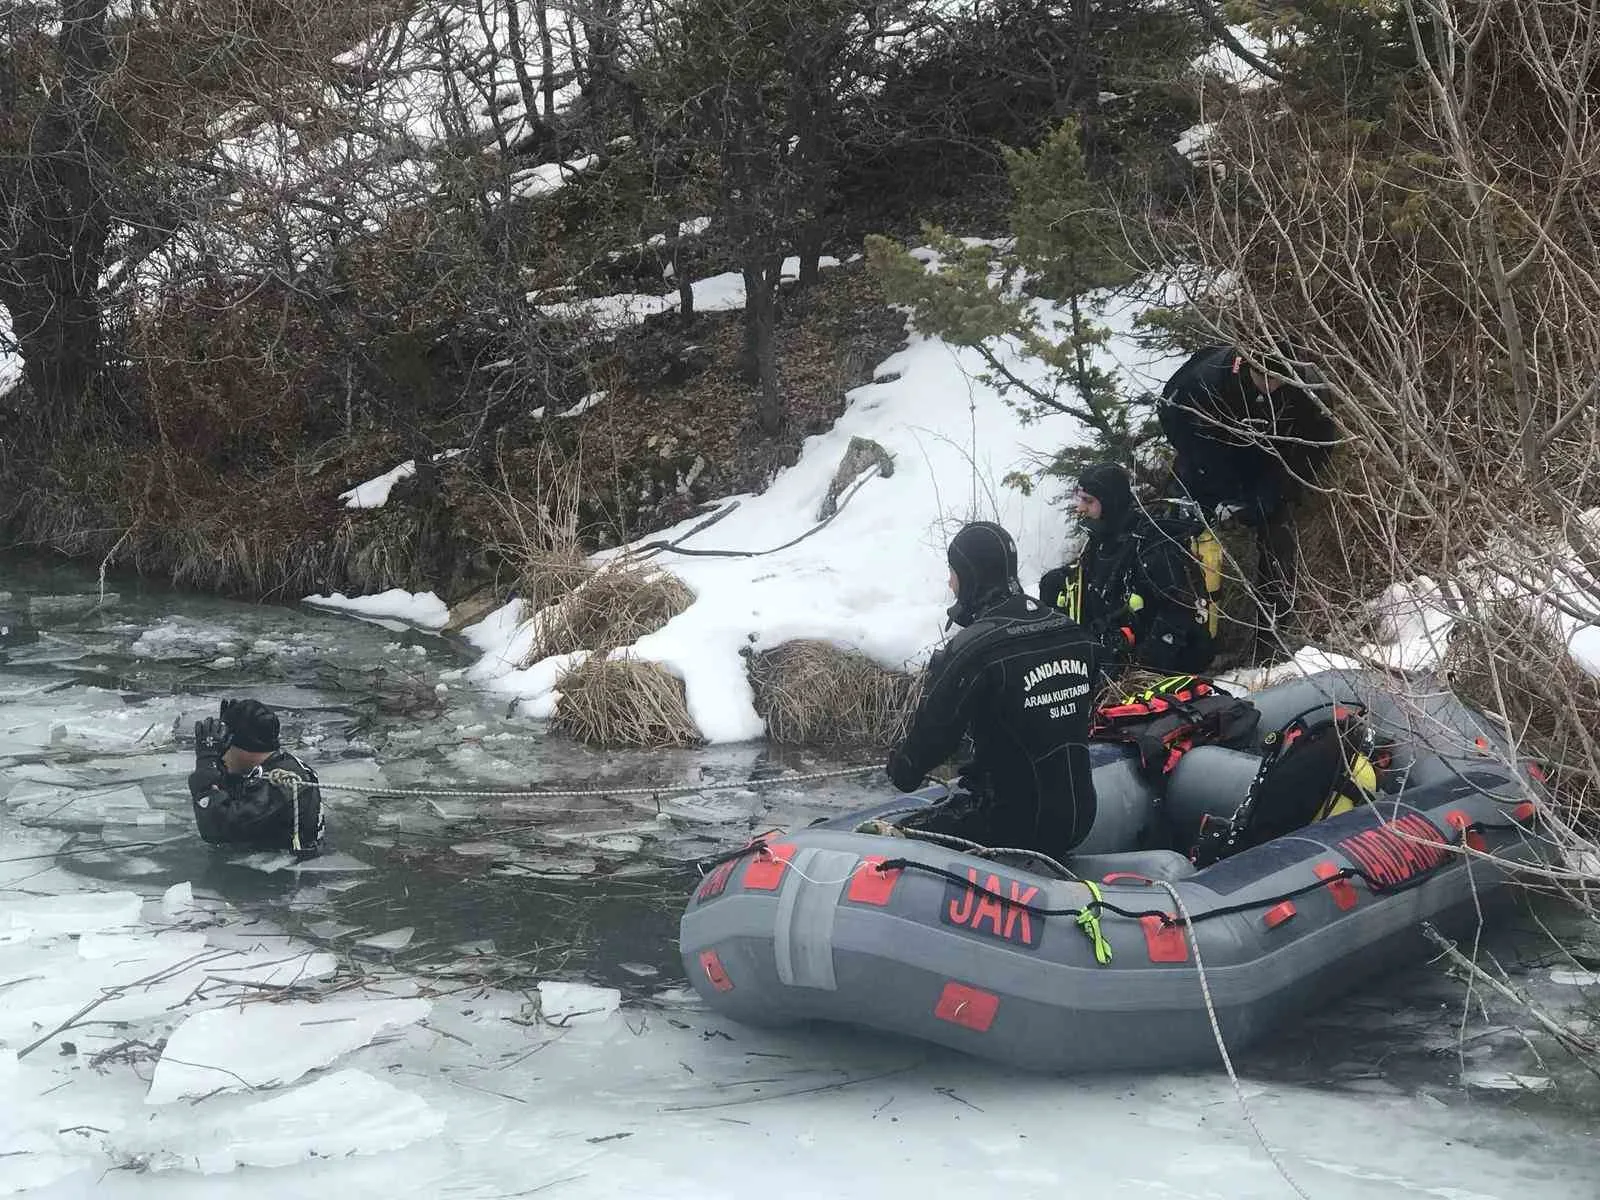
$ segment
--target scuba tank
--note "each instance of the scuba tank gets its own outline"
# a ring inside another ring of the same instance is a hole
[[[1192,549],[1201,565],[1204,596],[1205,615],[1208,632],[1215,638],[1218,624],[1218,608],[1215,598],[1220,591],[1222,580],[1222,545],[1209,526],[1204,526],[1192,542]]]
[[[1163,501],[1174,512],[1173,524],[1181,524],[1187,534],[1187,546],[1191,557],[1198,566],[1198,589],[1196,593],[1196,621],[1205,625],[1210,636],[1216,638],[1220,611],[1217,600],[1222,584],[1223,546],[1206,520],[1199,505],[1193,501],[1182,497],[1164,497]]]

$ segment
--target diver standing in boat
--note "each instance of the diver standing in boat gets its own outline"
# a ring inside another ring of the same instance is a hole
[[[1046,572],[1039,583],[1039,600],[1056,606],[1099,638],[1114,656],[1165,673],[1202,671],[1211,663],[1215,644],[1208,625],[1209,602],[1199,578],[1201,567],[1188,548],[1190,537],[1197,531],[1170,520],[1159,522],[1138,508],[1127,470],[1117,463],[1105,462],[1089,465],[1080,475],[1074,495],[1080,522],[1090,537],[1076,562]]]
[[[887,772],[896,787],[908,793],[921,785],[927,773],[955,753],[964,734],[972,736],[973,759],[961,767],[960,789],[947,800],[901,822],[904,827],[952,835],[983,844],[1036,850],[1057,857],[1065,856],[1089,834],[1097,812],[1086,736],[1107,654],[1088,632],[1066,615],[1025,596],[1017,580],[1017,551],[1012,537],[997,523],[968,523],[948,545],[949,584],[957,600],[948,613],[962,631],[932,656],[923,695],[904,738],[888,760]]]
[[[268,707],[255,699],[221,701],[219,716],[195,723],[196,768],[187,779],[199,834],[207,843],[263,850],[286,850],[303,859],[317,856],[326,829],[316,771],[282,747],[279,717]]]

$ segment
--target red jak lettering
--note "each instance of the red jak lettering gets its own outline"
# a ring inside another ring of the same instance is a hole
[[[1443,834],[1427,819],[1418,814],[1409,814],[1396,820],[1362,832],[1340,842],[1339,847],[1361,870],[1380,886],[1394,886],[1438,868],[1449,858]]]
[[[1021,906],[1033,904],[1040,889],[993,873],[981,876],[978,869],[969,867],[966,871],[966,885],[948,881],[940,914],[942,923],[956,926],[1010,943],[1032,948],[1039,944],[1045,919]]]

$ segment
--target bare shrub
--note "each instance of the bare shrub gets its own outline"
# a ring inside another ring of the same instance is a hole
[[[747,672],[753,689],[755,710],[766,722],[769,740],[782,744],[843,744],[888,747],[900,741],[919,697],[924,676],[884,668],[866,656],[819,640],[795,640],[747,657]]]
[[[1586,765],[1600,731],[1600,682],[1577,664],[1567,652],[1562,634],[1552,619],[1511,600],[1499,599],[1484,605],[1480,618],[1456,623],[1443,661],[1452,690],[1480,711],[1493,716],[1517,734],[1524,745],[1536,748],[1540,758],[1551,765],[1551,782],[1559,820],[1589,839],[1600,833],[1600,810],[1596,806],[1595,778]],[[1552,696],[1564,697],[1562,702],[1552,704]]]
[[[561,600],[540,611],[538,630],[524,664],[530,665],[550,656],[582,650],[600,654],[629,645],[655,631],[689,607],[695,595],[679,578],[655,568],[619,559],[594,569]]]
[[[655,748],[698,745],[703,740],[688,712],[684,682],[657,665],[628,657],[614,658],[593,655],[561,676],[556,685],[560,694],[551,725],[588,744],[606,747],[632,747]]]
[[[1459,693],[1501,725],[1507,762],[1533,756],[1555,765],[1559,793],[1542,826],[1560,850],[1551,869],[1534,874],[1596,913],[1583,878],[1600,876],[1600,846],[1593,840],[1595,783],[1600,780],[1600,692],[1568,651],[1573,630],[1600,624],[1600,552],[1590,511],[1600,497],[1600,275],[1593,248],[1600,244],[1600,10],[1583,0],[1511,6],[1479,0],[1400,0],[1380,30],[1395,71],[1384,85],[1352,98],[1350,79],[1284,60],[1284,86],[1206,93],[1202,115],[1215,130],[1195,199],[1169,233],[1167,270],[1185,289],[1190,326],[1256,354],[1291,335],[1326,382],[1319,390],[1343,435],[1335,470],[1303,508],[1299,601],[1307,627],[1326,648],[1368,658],[1374,633],[1369,604],[1391,580],[1407,585],[1452,628],[1453,645],[1442,667]],[[1419,655],[1387,666],[1398,701],[1417,705],[1439,686],[1440,663]]]
[[[490,548],[504,561],[509,563],[515,575],[514,588],[531,614],[565,598],[595,573],[578,539],[579,510],[583,487],[583,461],[580,453],[567,454],[548,441],[535,448],[527,474],[513,485],[503,461],[498,465],[499,485],[482,487],[482,497],[488,504],[491,527],[502,532]]]

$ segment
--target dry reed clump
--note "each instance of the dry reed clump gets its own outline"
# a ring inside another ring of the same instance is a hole
[[[577,590],[597,572],[588,561],[587,556],[575,541],[538,550],[528,550],[518,556],[516,592],[524,601],[529,612],[537,612],[560,601]]]
[[[657,665],[632,658],[610,658],[594,655],[564,674],[556,684],[560,694],[551,725],[586,743],[606,747],[660,748],[698,745],[703,741],[687,710],[684,682]]]
[[[325,524],[300,528],[263,524],[263,528],[238,527],[218,515],[184,522],[142,516],[136,505],[113,494],[96,493],[95,497],[26,486],[0,510],[0,537],[12,548],[53,550],[70,557],[102,561],[107,569],[124,569],[143,577],[163,577],[183,588],[270,600],[336,590],[351,592],[380,591],[393,586],[414,586],[428,578],[430,565],[419,554],[416,521],[404,510],[365,522],[341,521],[332,516]]]
[[[754,707],[766,722],[769,740],[783,744],[810,744],[891,746],[900,740],[919,699],[923,676],[884,668],[860,653],[846,651],[822,641],[797,640],[748,656],[747,670],[754,694]]]
[[[585,650],[597,655],[628,645],[660,628],[691,605],[695,594],[677,577],[651,567],[619,560],[596,569],[582,564],[586,575],[558,601],[540,611],[538,632],[524,662],[526,666],[551,656]]]

